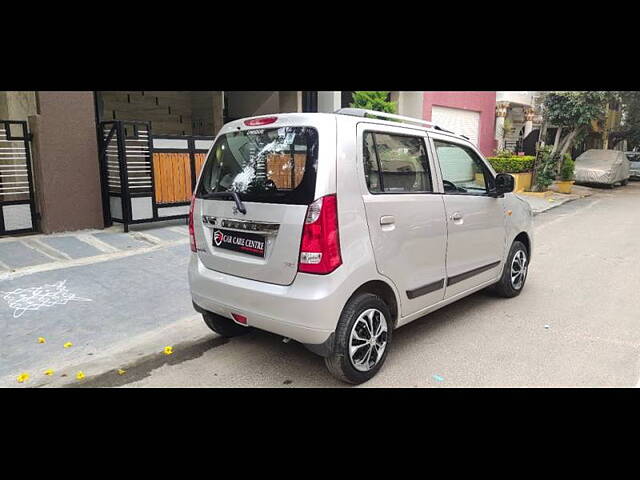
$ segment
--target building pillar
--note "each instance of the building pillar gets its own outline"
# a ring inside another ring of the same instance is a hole
[[[496,119],[495,134],[495,138],[497,142],[497,150],[504,150],[504,127],[505,119],[508,113],[509,103],[510,102],[500,101],[496,103]]]
[[[33,171],[36,194],[37,210],[40,215],[40,228],[43,233],[47,233],[104,227],[102,196],[98,151],[94,92],[88,91],[71,92],[67,91],[42,91],[37,93],[38,114],[29,117],[30,128],[33,135]]]
[[[332,113],[341,108],[342,100],[341,95],[341,91],[318,91],[318,112],[327,113]]]
[[[530,134],[533,129],[533,121],[535,116],[535,112],[533,108],[525,108],[524,111],[525,122],[524,127],[524,133],[523,138],[525,138]]]
[[[219,131],[220,131],[224,124],[224,91],[213,91],[212,101],[213,105],[212,112],[213,110],[213,135],[217,135]]]
[[[301,111],[301,97],[300,92],[296,91],[279,91],[279,109],[278,113],[293,113]]]
[[[397,113],[400,115],[421,119],[423,118],[424,102],[424,91],[399,91],[391,93],[391,100],[397,102]]]

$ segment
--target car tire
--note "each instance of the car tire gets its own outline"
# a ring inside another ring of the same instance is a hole
[[[507,298],[512,298],[518,296],[524,288],[527,278],[529,262],[529,254],[525,245],[519,241],[515,241],[512,245],[507,258],[500,281],[493,286],[493,292],[502,297]],[[524,261],[524,274],[517,274],[519,267]]]
[[[353,384],[360,384],[366,382],[378,373],[386,359],[392,339],[393,321],[388,305],[377,295],[369,293],[361,293],[351,298],[344,308],[337,325],[332,353],[325,360],[325,364],[332,375],[345,382]],[[369,335],[373,329],[373,338]]]
[[[237,324],[232,320],[210,312],[207,312],[202,314],[205,324],[214,332],[224,337],[230,338],[240,336],[248,333],[253,329],[250,327],[245,327]]]
[[[629,182],[628,178],[627,180],[622,180],[621,183],[622,186],[626,186]]]

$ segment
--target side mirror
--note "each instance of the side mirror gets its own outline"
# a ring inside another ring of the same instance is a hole
[[[515,185],[515,181],[513,176],[508,174],[498,174],[495,179],[495,192],[496,196],[501,196],[506,193],[510,193],[514,191]]]

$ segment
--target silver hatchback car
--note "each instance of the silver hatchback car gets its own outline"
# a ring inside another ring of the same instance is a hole
[[[206,160],[192,202],[189,223],[192,254],[188,271],[194,307],[212,330],[229,338],[257,328],[303,343],[309,350],[324,357],[330,372],[344,381],[357,384],[372,378],[382,366],[391,347],[393,330],[487,286],[506,298],[519,295],[524,287],[533,246],[532,213],[528,204],[513,194],[513,177],[495,172],[469,140],[423,120],[356,109],[343,109],[334,114],[300,113],[263,116],[231,122],[222,128]]]

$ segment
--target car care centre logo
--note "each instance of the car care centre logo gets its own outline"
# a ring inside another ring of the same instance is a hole
[[[218,230],[214,232],[214,236],[213,239],[215,243],[215,245],[219,247],[223,242],[224,238],[224,236],[222,232]]]

